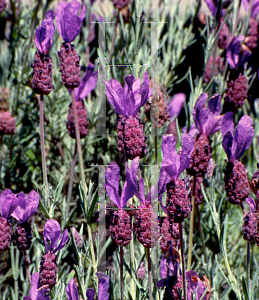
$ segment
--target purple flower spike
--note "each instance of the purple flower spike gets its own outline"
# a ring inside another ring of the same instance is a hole
[[[69,282],[67,287],[66,288],[66,293],[68,300],[79,300],[79,296],[77,286],[74,280],[74,278],[72,278]]]
[[[174,96],[170,102],[168,103],[167,107],[167,111],[171,119],[178,117],[178,116],[180,113],[184,102],[186,98],[186,95],[183,93],[179,93],[175,95]]]
[[[226,51],[226,57],[229,64],[232,68],[237,69],[243,66],[245,62],[247,62],[252,53],[248,48],[242,45],[241,46],[241,42],[245,39],[244,35],[240,35],[238,36],[234,36],[228,45]]]
[[[75,98],[76,100],[83,99],[93,90],[95,89],[97,82],[98,76],[98,72],[93,72],[94,68],[94,65],[90,62],[87,68],[86,72],[81,81],[79,87],[74,89],[75,94]]]
[[[95,293],[93,289],[92,290],[91,288],[86,291],[87,300],[94,300]]]
[[[139,158],[137,157],[132,161],[130,169],[127,169],[126,180],[126,181],[123,188],[121,196],[121,200],[118,194],[119,185],[119,181],[120,171],[119,167],[115,162],[111,162],[111,164],[107,167],[106,174],[106,189],[109,197],[114,203],[117,207],[122,208],[126,205],[127,201],[133,196],[136,191],[137,187],[137,179],[136,172],[138,168],[139,164]]]
[[[110,103],[114,108],[116,113],[127,117],[131,116],[136,117],[141,107],[147,102],[149,95],[149,76],[146,70],[143,77],[143,83],[140,89],[141,82],[140,78],[135,79],[133,75],[126,76],[124,80],[125,83],[124,90],[118,81],[112,78],[109,82],[103,81],[106,86],[106,92],[108,99]]]
[[[68,240],[68,230],[66,229],[63,234],[61,238],[61,230],[60,226],[58,222],[52,219],[47,221],[44,227],[44,231],[43,233],[46,251],[47,252],[53,250],[53,253],[57,252],[57,251],[62,249],[65,245]],[[51,242],[49,246],[48,247],[47,241],[48,240]],[[57,245],[60,238],[62,239],[61,240],[58,246]]]
[[[254,134],[253,122],[250,116],[243,116],[240,120],[237,126],[234,136],[233,135],[233,131],[234,125],[229,125],[229,118],[230,114],[226,114],[223,120],[222,127],[222,132],[225,133],[223,139],[222,146],[228,157],[229,161],[233,162],[235,159],[238,160],[243,156],[245,152],[249,147],[252,141]],[[229,129],[226,134],[226,128],[230,128]],[[227,122],[225,123],[225,119]]]
[[[53,41],[52,41],[55,30],[55,25],[54,27],[53,21],[55,17],[55,13],[51,10],[46,13],[46,19],[43,19],[42,23],[41,24],[36,30],[35,37],[34,41],[37,48],[40,53],[44,53],[46,55],[49,51],[52,45]]]
[[[59,34],[61,35],[65,42],[70,43],[74,40],[77,35],[79,34],[82,23],[85,17],[86,12],[86,8],[84,4],[79,15],[79,13],[81,6],[79,2],[75,0],[70,1],[72,2],[61,1],[57,7],[56,12],[56,24]]]
[[[24,296],[23,300],[49,300],[51,299],[49,295],[47,294],[46,293],[46,289],[44,288],[39,290],[39,274],[38,272],[34,272],[32,275],[31,280],[31,286],[30,293],[30,297],[26,296]]]
[[[98,300],[108,300],[109,298],[108,290],[109,288],[109,276],[100,272],[97,272],[96,274],[98,278]]]
[[[33,189],[28,196],[23,193],[19,193],[16,197],[18,198],[19,204],[12,214],[10,215],[13,217],[17,220],[20,221],[25,222],[34,214],[38,207],[39,201],[39,196]]]
[[[253,0],[251,14],[251,18],[256,18],[257,14],[258,16],[259,10],[259,0]],[[246,11],[248,12],[250,4],[250,1],[252,0],[242,0],[242,2]]]

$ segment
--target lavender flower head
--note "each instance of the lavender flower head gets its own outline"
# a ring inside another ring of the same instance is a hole
[[[45,225],[43,234],[44,238],[46,253],[41,259],[40,268],[39,282],[40,286],[45,286],[48,292],[56,283],[56,273],[58,269],[57,266],[57,257],[55,253],[63,248],[68,240],[68,230],[66,229],[61,238],[61,230],[60,226],[58,222],[54,220],[48,220]],[[48,241],[50,241],[50,245],[48,245]]]
[[[233,204],[239,204],[247,198],[249,194],[249,183],[247,177],[245,166],[240,162],[240,158],[244,155],[245,152],[249,147],[252,141],[254,135],[253,122],[250,116],[243,116],[240,120],[234,133],[233,115],[232,112],[228,112],[224,117],[221,128],[223,137],[222,145],[225,152],[227,154],[228,160],[226,168],[224,172],[225,187],[228,199],[229,202]]]
[[[27,221],[36,211],[38,207],[39,203],[39,196],[33,189],[27,197],[27,195],[23,193],[19,193],[17,196],[19,203],[19,204],[11,215],[13,217],[17,220],[19,221],[19,222],[16,229],[14,237],[18,248],[20,251],[24,251],[29,249],[31,245],[32,234],[32,230],[30,225]]]
[[[72,2],[62,1],[61,1],[57,7],[56,12],[56,25],[59,33],[62,37],[66,43],[71,43],[79,33],[83,21],[85,17],[86,12],[86,8],[84,4],[81,8],[81,6],[79,2],[75,0],[70,1]],[[81,11],[79,15],[80,7]]]
[[[43,20],[41,24],[36,30],[34,42],[39,52],[44,54],[46,55],[49,51],[52,45],[53,41],[53,36],[55,31],[55,27],[53,23],[53,21],[55,17],[55,13],[51,10],[49,10],[46,14],[46,19],[43,19]]]
[[[88,130],[88,125],[87,112],[83,99],[96,87],[98,76],[98,72],[93,72],[95,66],[91,63],[89,63],[86,72],[81,81],[79,87],[75,88],[74,91],[76,103],[77,113],[79,126],[80,138],[84,138],[87,134]],[[69,107],[68,120],[66,126],[67,124],[68,135],[69,133],[70,137],[75,139],[76,137],[74,118],[73,108],[71,103]]]
[[[259,218],[258,213],[258,212],[256,209],[256,205],[254,199],[251,197],[246,198],[246,200],[249,206],[249,211],[245,213],[244,217],[243,218],[244,221],[242,229],[243,238],[248,241],[252,241],[256,238],[257,242],[258,241],[257,228]]]
[[[7,189],[2,192],[0,196],[0,253],[8,249],[11,241],[11,231],[12,225],[10,220],[10,216],[19,204],[19,200],[17,196],[10,191],[12,190]]]
[[[189,214],[191,209],[191,205],[189,200],[188,195],[184,181],[180,179],[180,175],[189,165],[194,145],[194,141],[190,134],[183,134],[182,137],[182,149],[181,154],[177,154],[176,147],[176,142],[173,135],[163,136],[162,145],[163,158],[162,162],[162,166],[160,171],[159,186],[159,193],[160,197],[167,190],[166,210],[170,218],[173,222],[178,223],[182,222]]]
[[[130,241],[132,237],[131,219],[129,213],[123,209],[129,199],[133,196],[136,190],[136,185],[137,179],[136,174],[139,164],[139,158],[137,157],[132,161],[130,169],[127,169],[126,177],[126,181],[123,188],[122,193],[120,198],[118,192],[119,188],[119,184],[120,170],[118,165],[114,161],[109,165],[106,170],[106,190],[108,195],[111,200],[119,209],[114,211],[111,218],[110,230],[111,238],[113,242],[121,247],[127,245]]]
[[[198,130],[195,140],[194,149],[191,155],[190,165],[187,170],[188,174],[196,176],[203,176],[206,174],[209,161],[211,157],[211,143],[210,136],[220,130],[223,118],[220,114],[221,110],[221,96],[217,94],[213,95],[208,102],[207,108],[203,108],[207,100],[208,96],[206,93],[202,93],[196,102],[193,111],[193,116],[195,124]]]
[[[109,298],[108,289],[109,291],[109,276],[103,273],[99,272],[96,273],[96,274],[98,278],[98,300],[108,300]],[[93,300],[95,294],[93,289],[88,289],[86,293],[87,299],[89,300]]]
[[[31,286],[30,293],[30,297],[28,296],[24,296],[23,300],[49,300],[51,299],[49,295],[45,292],[47,292],[45,288],[41,289],[38,288],[40,288],[39,283],[39,274],[38,272],[34,272],[32,275],[31,280]]]

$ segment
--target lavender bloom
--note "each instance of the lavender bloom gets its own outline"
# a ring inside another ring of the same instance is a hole
[[[37,210],[39,203],[39,196],[33,189],[28,196],[23,193],[19,193],[17,196],[19,203],[19,204],[11,215],[13,217],[17,220],[19,221],[14,235],[16,243],[17,246],[20,251],[24,251],[29,249],[31,245],[32,234],[32,230],[30,225],[27,221],[35,212]]]
[[[31,286],[30,293],[30,297],[28,296],[24,296],[23,300],[49,300],[51,299],[49,295],[47,293],[46,295],[46,290],[45,288],[41,289],[38,288],[40,288],[39,283],[39,274],[38,272],[34,272],[32,275],[31,280]]]
[[[207,287],[207,284],[210,284],[208,280],[205,280],[205,283],[201,280],[196,272],[192,270],[186,272],[186,279],[188,283],[187,286],[187,299],[190,300],[195,299],[196,300],[200,300],[205,292]],[[202,298],[208,300],[210,299],[210,287],[209,290],[207,292],[205,297]],[[192,295],[196,295],[194,299]]]
[[[83,21],[85,17],[86,12],[86,8],[84,4],[79,15],[79,13],[81,6],[79,2],[75,0],[72,0],[72,1],[68,3],[67,1],[61,1],[57,7],[56,12],[56,25],[59,33],[62,37],[66,43],[71,43],[79,33]]]
[[[251,52],[248,48],[243,45],[241,45],[241,42],[245,39],[244,35],[240,35],[238,36],[234,36],[228,45],[226,51],[226,58],[230,66],[234,69],[238,69],[241,67],[243,67],[244,63],[248,61],[249,57],[251,56]]]
[[[159,188],[159,195],[161,196],[167,188],[167,196],[166,209],[169,216],[172,221],[176,223],[182,222],[189,214],[191,209],[191,205],[189,200],[188,195],[184,181],[179,178],[181,173],[189,166],[190,160],[190,156],[193,150],[194,144],[193,139],[190,134],[183,134],[182,137],[182,149],[181,154],[177,154],[175,146],[177,146],[173,135],[163,136],[162,147],[163,157],[162,166],[160,171]]]
[[[12,225],[10,220],[10,216],[19,204],[19,200],[17,196],[10,191],[12,190],[7,189],[2,192],[0,196],[0,253],[8,249],[11,241],[11,231]]]
[[[41,259],[41,265],[40,269],[39,282],[40,286],[47,286],[47,292],[56,284],[56,273],[58,269],[57,266],[57,257],[54,253],[63,248],[68,240],[68,230],[66,229],[61,238],[61,230],[60,226],[58,222],[54,220],[48,220],[45,225],[43,234],[44,238],[46,253]],[[50,241],[50,245],[48,245],[48,241]]]
[[[228,199],[229,202],[233,204],[239,204],[247,198],[249,194],[249,184],[246,173],[245,166],[240,162],[240,158],[244,155],[245,152],[249,147],[252,141],[254,134],[253,123],[252,119],[248,116],[243,116],[240,120],[234,134],[234,125],[232,119],[232,112],[228,112],[224,117],[221,128],[222,132],[223,138],[222,146],[228,157],[228,162],[226,168],[224,172],[225,187]]]
[[[125,78],[125,83],[124,90],[118,81],[112,78],[109,82],[103,80],[106,86],[106,92],[108,99],[110,103],[114,108],[116,113],[127,117],[131,116],[136,117],[141,107],[147,102],[149,94],[149,76],[146,70],[143,77],[143,83],[140,89],[141,82],[140,78],[135,79],[133,75],[127,76]]]
[[[39,52],[44,54],[46,55],[49,51],[52,45],[53,41],[52,41],[55,30],[55,25],[54,27],[53,21],[55,17],[55,13],[51,10],[49,10],[46,14],[46,19],[43,19],[42,23],[41,24],[36,30],[34,42]]]
[[[216,0],[217,1],[209,0],[205,0],[206,3],[213,16],[216,17],[216,15],[218,7],[218,1]],[[224,10],[221,11],[221,17],[223,14]]]
[[[139,164],[139,158],[137,157],[132,161],[130,169],[127,169],[126,180],[122,191],[121,198],[118,193],[119,187],[119,182],[120,170],[118,165],[114,161],[109,165],[106,170],[106,190],[109,197],[113,203],[120,209],[114,211],[111,220],[110,229],[111,237],[113,242],[121,247],[127,245],[130,241],[132,237],[131,219],[129,213],[123,209],[129,199],[133,196],[136,190],[136,185],[137,179],[136,174]]]
[[[172,119],[176,118],[180,114],[181,110],[186,98],[186,95],[183,93],[177,93],[179,94],[175,94],[172,99],[168,104],[167,107],[167,111],[170,117],[170,119]]]
[[[203,108],[207,100],[208,96],[206,93],[202,93],[196,102],[193,111],[193,116],[195,124],[198,130],[198,133],[195,139],[194,149],[191,155],[190,165],[187,170],[188,174],[196,176],[203,176],[206,174],[208,165],[211,157],[211,143],[210,136],[216,132],[220,130],[223,118],[220,114],[221,108],[221,96],[216,94],[212,96],[208,103],[207,108]]]
[[[77,286],[73,277],[69,282],[66,288],[66,295],[68,299],[69,300],[79,300],[79,296]]]
[[[139,267],[137,271],[137,275],[138,279],[142,280],[144,279],[146,274],[146,270],[144,264],[144,262],[141,262]]]
[[[109,276],[100,272],[97,272],[96,274],[98,278],[98,300],[108,300],[109,298],[108,289],[109,291]]]
[[[87,300],[94,300],[95,293],[93,289],[92,290],[91,288],[86,291]]]
[[[248,241],[253,241],[255,238],[257,243],[259,242],[259,237],[257,233],[257,229],[258,219],[259,221],[258,213],[256,209],[256,205],[255,202],[252,197],[248,197],[245,201],[249,204],[250,208],[248,212],[246,212],[243,218],[244,221],[242,229],[243,238]]]
[[[251,18],[256,18],[257,14],[258,16],[259,10],[259,0],[253,0],[251,12]],[[248,12],[250,4],[250,1],[252,0],[242,0],[242,2],[246,11]]]

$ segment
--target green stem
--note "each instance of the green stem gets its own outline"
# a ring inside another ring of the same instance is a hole
[[[149,293],[149,300],[152,300],[153,299],[152,294],[152,278],[151,267],[151,263],[150,248],[147,248],[148,268],[148,277]]]
[[[192,203],[192,208],[190,221],[189,238],[188,255],[188,260],[187,269],[190,270],[191,266],[192,255],[193,237],[194,226],[195,204],[195,192],[196,180],[196,176],[193,176],[193,186]]]
[[[124,300],[124,287],[123,272],[123,248],[124,247],[120,246],[120,278],[121,294],[121,300]]]
[[[48,199],[48,187],[47,172],[45,152],[45,146],[44,127],[44,97],[42,93],[40,96],[39,107],[40,105],[40,131],[41,149],[42,167],[43,176],[43,180],[45,188],[46,196]]]
[[[70,207],[70,203],[72,195],[73,185],[74,178],[75,168],[77,157],[77,143],[75,143],[74,154],[71,167],[71,172],[70,176],[69,185],[67,201],[67,218],[69,215]]]
[[[200,219],[200,213],[199,206],[197,205],[195,205],[196,210],[197,214],[198,224],[199,229],[201,238],[202,240],[202,244],[204,256],[206,264],[207,264],[208,259],[207,261],[206,249],[204,236],[203,231],[203,230]]]
[[[182,262],[182,266],[183,282],[184,298],[184,300],[188,299],[186,297],[186,284],[185,267],[185,263],[184,248],[183,237],[183,233],[182,222],[180,222],[179,225],[180,241],[181,252]]]
[[[250,298],[250,241],[247,241],[247,283],[248,295],[249,300]]]
[[[109,65],[111,61],[112,55],[114,50],[115,42],[117,34],[117,29],[119,21],[119,13],[120,13],[118,9],[117,15],[114,31],[112,39],[112,43],[110,49],[108,58],[107,63],[107,65]]]

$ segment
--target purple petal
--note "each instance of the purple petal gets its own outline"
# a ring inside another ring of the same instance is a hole
[[[91,289],[89,289],[86,291],[86,295],[88,300],[94,300],[95,293],[93,289],[89,288]]]
[[[48,53],[52,45],[52,41],[55,30],[55,27],[53,23],[53,19],[55,18],[55,13],[51,10],[46,13],[46,19],[43,19],[43,20],[40,26],[36,29],[35,38],[35,44],[39,52],[46,54]]]
[[[172,163],[174,161],[174,157],[177,156],[177,152],[175,146],[176,146],[176,142],[173,134],[169,134],[171,135],[163,135],[162,146],[163,159],[162,164]]]
[[[168,274],[167,260],[164,254],[162,254],[162,257],[160,261],[160,277],[162,278],[166,278]]]
[[[177,176],[181,176],[179,175],[189,166],[190,160],[190,156],[193,151],[194,147],[194,141],[191,135],[189,134],[185,134],[183,135],[182,136],[182,149],[180,157],[180,166],[177,173]]]
[[[57,7],[56,10],[56,25],[59,33],[64,39],[63,34],[63,32],[65,27],[64,25],[65,21],[63,17],[64,13],[64,9],[68,6],[68,2],[64,1],[61,1]]]
[[[28,296],[24,296],[23,299],[24,300],[33,300]]]
[[[74,278],[72,278],[69,282],[67,287],[66,288],[66,293],[68,300],[79,300],[79,296],[77,286],[75,283]]]
[[[208,103],[208,109],[216,116],[220,115],[221,109],[221,96],[217,94],[214,94],[211,98]]]
[[[216,16],[217,9],[213,1],[214,0],[205,0],[206,3],[209,9],[214,17]]]
[[[140,201],[143,206],[145,202],[145,193],[144,184],[144,180],[145,179],[141,178],[139,180],[139,191],[136,189],[135,193],[137,197]]]
[[[249,5],[250,1],[248,0],[241,0],[243,4],[246,11],[248,11],[249,7]]]
[[[119,184],[120,171],[119,167],[115,162],[111,162],[111,163],[107,168],[105,173],[106,179],[106,183],[105,187],[108,195],[112,202],[113,201],[117,207],[121,207],[120,204],[120,198],[118,194]]]
[[[248,204],[249,204],[250,208],[250,212],[254,212],[256,209],[256,205],[254,199],[251,197],[249,197],[245,199]]]
[[[179,94],[175,94],[172,99],[168,104],[167,107],[167,111],[171,119],[178,117],[178,116],[180,113],[184,102],[186,98],[186,95],[183,93],[177,93]]]
[[[143,76],[143,83],[141,87],[140,94],[141,92],[141,106],[140,104],[141,108],[147,101],[149,97],[149,83],[150,81],[149,76],[147,71],[146,71]]]
[[[232,134],[233,136],[234,132],[234,127],[233,118],[233,114],[232,112],[228,112],[224,115],[221,127],[222,134],[223,138],[227,132],[230,131]]]
[[[156,199],[157,199],[158,193],[158,184],[154,186],[153,184],[151,187],[149,193],[146,199],[146,202],[152,203],[151,202]],[[144,183],[144,180],[143,181]]]
[[[7,189],[2,192],[0,196],[0,213],[2,217],[7,218],[9,215],[11,206],[12,206],[13,199],[15,198],[15,194],[12,193],[11,190]]]
[[[207,100],[208,96],[206,93],[202,93],[197,100],[194,107],[193,112],[193,116],[195,124],[197,128],[201,133],[202,131],[202,129],[200,125],[200,114],[203,109],[204,106]]]
[[[129,75],[131,76],[126,76],[124,80],[125,83],[124,88],[125,99],[126,103],[122,103],[126,109],[126,113],[129,115],[136,116],[139,111],[141,103],[140,87],[141,83],[141,79],[139,78],[135,79],[133,75]]]
[[[124,207],[129,199],[138,191],[137,188],[137,177],[136,173],[138,169],[139,165],[139,157],[135,157],[137,158],[134,158],[131,164],[130,169],[127,170],[126,179],[126,181],[123,188],[121,196],[121,202],[120,200],[121,206],[122,207]]]
[[[193,295],[197,294],[196,295],[195,299],[198,300],[201,298],[204,293],[206,289],[206,287],[199,277],[195,271],[189,270],[191,271],[186,272],[186,279],[188,283],[187,286],[187,297],[188,299],[192,299],[192,293]]]
[[[253,0],[252,10],[251,12],[251,16],[252,18],[256,18],[259,12],[259,0]]]
[[[108,290],[109,288],[109,276],[100,272],[97,272],[96,274],[98,278],[98,300],[108,300],[109,298]]]
[[[32,300],[37,300],[38,292],[38,286],[39,278],[39,274],[38,272],[34,272],[31,277],[31,281],[30,296]]]
[[[75,95],[76,99],[82,99],[86,97],[96,86],[98,77],[98,72],[93,72],[94,68],[94,65],[91,63],[89,63],[85,74],[82,79],[78,88],[76,89],[75,90]]]
[[[197,119],[197,123],[195,122],[196,127],[199,129],[200,133],[205,134],[206,134],[206,129],[207,123],[208,123],[210,118],[213,118],[213,114],[207,109],[205,108],[200,111],[199,116]]]
[[[250,116],[243,116],[240,120],[236,129],[234,137],[234,142],[236,143],[236,147],[234,155],[236,159],[240,159],[243,156],[245,152],[249,147],[252,141],[254,134],[253,122]]]
[[[56,220],[50,219],[52,220],[47,220],[46,225],[45,223],[43,235],[44,237],[45,247],[47,252],[50,250],[55,248],[56,247],[61,235],[61,229],[59,224]],[[48,239],[51,243],[49,247],[48,248],[47,241]]]
[[[62,236],[61,240],[59,244],[54,250],[53,252],[55,253],[56,252],[60,250],[64,247],[67,242],[69,238],[68,237],[68,231],[66,228]]]
[[[106,94],[108,99],[110,103],[114,108],[116,113],[119,114],[123,114],[121,115],[127,116],[127,115],[122,104],[125,100],[124,90],[118,81],[114,79],[112,79],[108,82],[107,82],[103,80],[106,86]]]
[[[27,203],[26,208],[23,214],[23,222],[27,221],[27,219],[31,217],[34,214],[38,207],[39,203],[39,195],[33,190],[32,190],[29,195],[28,199],[29,201]]]
[[[167,285],[166,282],[167,279],[165,278],[160,280],[157,282],[157,287],[165,287]]]
[[[11,216],[15,218],[15,219],[19,221],[21,220],[23,221],[24,216],[24,212],[26,208],[27,200],[27,195],[21,192],[22,193],[20,193],[14,196],[17,200],[19,204],[12,213]]]
[[[205,132],[206,136],[208,137],[220,130],[221,128],[222,123],[223,119],[224,116],[215,116],[211,115],[210,117],[209,115],[208,121],[206,125]]]
[[[223,139],[222,146],[224,150],[227,155],[228,159],[233,162],[234,158],[233,143],[234,139],[233,141],[233,136],[231,132],[229,131],[230,132],[226,132],[228,133],[224,135]]]
[[[159,201],[163,200],[162,199],[162,196],[165,191],[166,191],[167,185],[171,180],[171,179],[166,171],[165,167],[162,166],[160,170],[160,176],[158,184],[159,190]]]
[[[241,49],[241,43],[244,39],[244,35],[240,35],[238,36],[234,36],[227,47],[226,52],[226,57],[229,64],[232,68],[236,68],[238,65],[239,60],[239,56]]]

